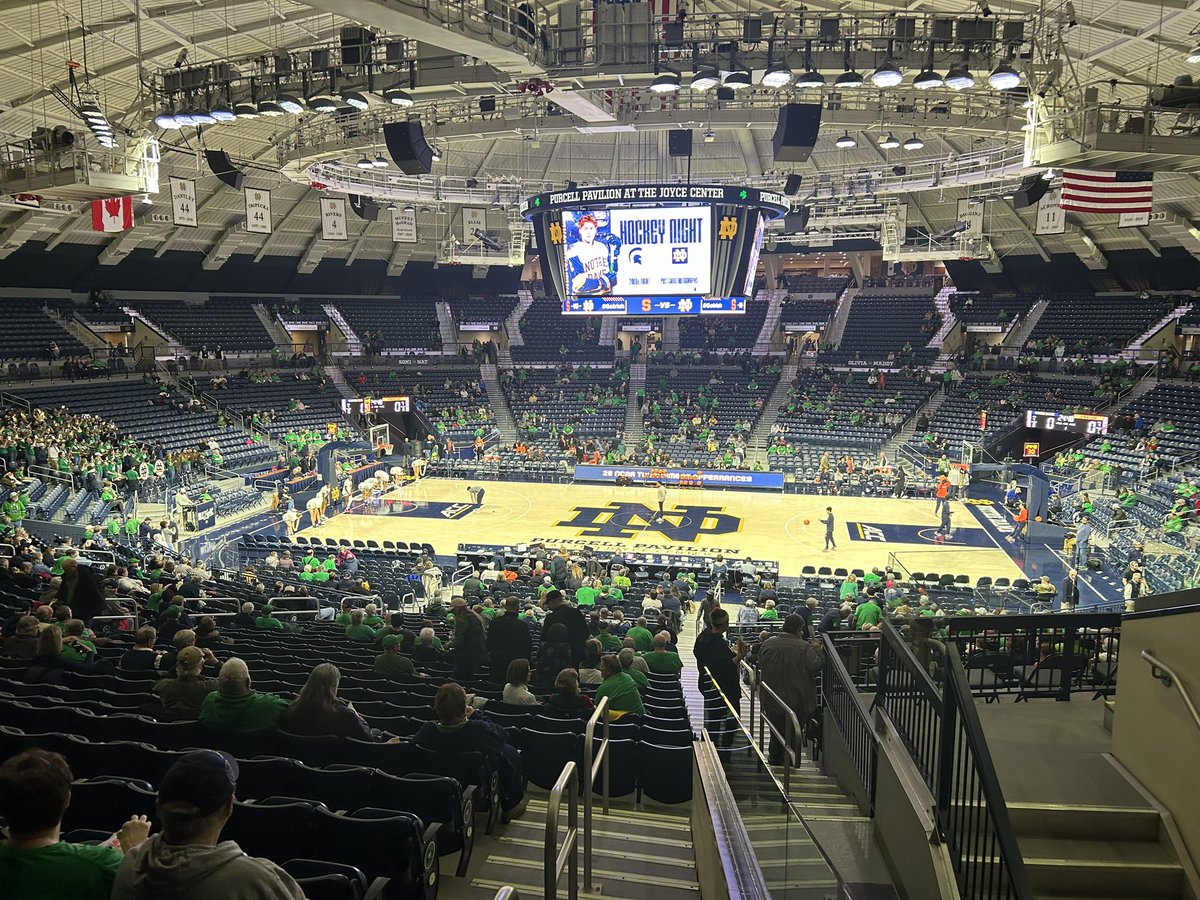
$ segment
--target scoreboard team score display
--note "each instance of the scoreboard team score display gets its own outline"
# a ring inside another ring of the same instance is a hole
[[[714,185],[621,185],[543,194],[527,200],[522,211],[533,223],[545,276],[553,283],[567,315],[665,316],[744,313],[752,288],[766,220],[785,214],[790,206],[783,195],[754,189]]]
[[[1030,409],[1026,414],[1026,428],[1052,431],[1063,431],[1091,435],[1106,435],[1108,430],[1109,418],[1103,415],[1083,413],[1065,413]]]

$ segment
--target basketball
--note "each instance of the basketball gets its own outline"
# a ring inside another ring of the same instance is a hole
[[[808,525],[810,524],[810,520],[808,519],[804,519],[803,522],[803,524],[807,526]]]
[[[1039,515],[1040,516],[1035,516],[1035,522],[1040,522],[1042,521],[1042,517]]]

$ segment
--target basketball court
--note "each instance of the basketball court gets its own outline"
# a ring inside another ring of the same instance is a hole
[[[798,576],[805,565],[852,568],[882,566],[893,553],[906,568],[995,577],[1021,577],[1023,573],[990,530],[986,529],[964,503],[952,502],[952,536],[946,544],[935,543],[939,520],[932,500],[854,498],[700,489],[669,489],[663,520],[657,517],[657,500],[654,488],[497,482],[482,483],[485,493],[482,506],[472,505],[465,481],[427,478],[388,493],[378,505],[356,503],[349,513],[326,519],[320,526],[299,532],[305,535],[378,541],[429,542],[440,555],[454,556],[460,543],[513,545],[541,541],[556,547],[709,555],[779,561],[781,575]],[[823,551],[825,506],[834,508],[836,550]]]

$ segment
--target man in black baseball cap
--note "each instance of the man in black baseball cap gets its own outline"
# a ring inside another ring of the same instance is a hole
[[[204,900],[223,897],[253,897],[260,900],[304,900],[303,890],[289,875],[271,861],[246,856],[235,841],[220,841],[220,833],[233,811],[238,768],[234,758],[214,750],[195,750],[180,757],[161,780],[157,797],[157,810],[163,830],[126,854],[117,873],[111,900],[150,900],[169,896],[173,900]]]

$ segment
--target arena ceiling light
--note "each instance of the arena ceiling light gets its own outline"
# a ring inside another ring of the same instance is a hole
[[[850,149],[857,146],[857,140],[846,131],[839,137],[835,141],[835,146],[841,149]]]
[[[237,119],[251,119],[259,117],[260,113],[258,107],[252,103],[239,103],[234,106],[234,112]]]
[[[388,88],[384,90],[383,95],[385,102],[400,107],[410,107],[415,103],[410,94],[397,85]]]
[[[926,90],[941,87],[945,83],[943,77],[931,69],[926,69],[917,74],[913,79],[913,86],[920,90]]]
[[[285,112],[281,105],[277,102],[272,100],[266,100],[259,103],[257,109],[258,114],[265,117],[276,117],[283,116]]]
[[[216,124],[217,120],[210,111],[202,109],[195,109],[192,113],[196,125],[209,125]]]
[[[996,90],[1012,90],[1020,85],[1021,78],[1018,72],[1007,62],[1002,62],[993,70],[988,79],[990,86]]]
[[[903,74],[895,63],[888,60],[875,69],[871,76],[871,81],[876,87],[885,88],[898,86],[903,81]]]
[[[678,72],[671,70],[666,70],[656,76],[650,86],[651,91],[658,94],[662,94],[673,93],[679,91],[681,86],[681,77]]]
[[[802,74],[795,79],[794,86],[799,89],[812,89],[823,88],[826,84],[826,79],[819,71],[811,70]]]
[[[864,78],[860,73],[850,70],[844,72],[835,79],[834,86],[838,88],[850,89],[861,87],[864,83]]]
[[[925,145],[924,141],[915,134],[907,140],[905,140],[902,146],[905,150],[912,151],[923,149]]]
[[[744,68],[738,68],[728,73],[723,80],[723,86],[727,87],[736,91],[752,87],[752,78],[750,72]]]
[[[951,68],[947,74],[944,80],[946,86],[954,90],[959,91],[976,86],[976,81],[973,75],[969,70],[966,64],[962,63]]]
[[[698,70],[693,76],[690,82],[691,89],[699,91],[705,91],[717,86],[720,82],[720,76],[716,69],[710,66],[705,66]]]
[[[233,108],[227,104],[223,103],[218,103],[209,110],[210,114],[218,123],[233,122],[236,118],[236,114]]]
[[[890,131],[886,136],[880,139],[878,146],[884,149],[895,149],[901,146],[901,143]]]
[[[791,82],[793,74],[791,69],[785,61],[777,61],[770,64],[763,76],[761,82],[765,87],[778,88],[785,87]]]
[[[165,129],[177,129],[181,127],[174,113],[169,110],[164,110],[155,115],[154,124],[158,127]]]
[[[179,127],[192,127],[196,124],[196,120],[191,112],[185,109],[180,109],[174,116],[176,122]]]
[[[1194,49],[1189,52],[1186,57],[1186,61],[1190,64],[1200,64],[1200,45],[1197,45]]]
[[[277,102],[279,107],[286,113],[297,115],[301,114],[304,110],[304,106],[299,99],[292,95],[286,94],[281,94],[278,98]]]
[[[356,167],[362,170],[371,169],[375,167],[373,160],[366,156],[364,156],[356,163]]]
[[[373,162],[373,166],[376,168],[387,168],[389,165],[389,161],[378,152]]]
[[[353,90],[346,90],[340,94],[342,102],[356,110],[362,111],[368,109],[369,105],[369,101],[363,93]]]
[[[318,113],[335,113],[339,104],[331,97],[326,95],[316,95],[309,98],[308,105],[311,110]]]

